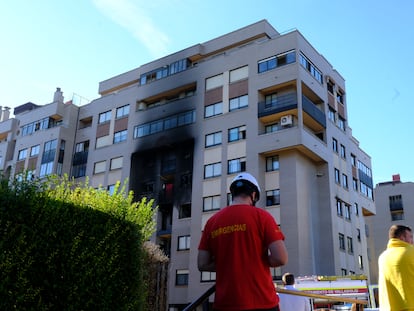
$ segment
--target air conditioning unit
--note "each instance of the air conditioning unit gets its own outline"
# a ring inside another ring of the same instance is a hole
[[[292,115],[287,115],[282,117],[281,116],[280,122],[281,126],[291,125],[292,123]]]

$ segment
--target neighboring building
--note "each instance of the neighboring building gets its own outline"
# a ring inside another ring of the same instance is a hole
[[[95,187],[105,187],[111,191],[117,180],[127,180],[137,199],[144,197],[154,198],[159,206],[157,231],[154,238],[170,257],[169,310],[179,310],[210,287],[215,277],[214,273],[200,273],[197,269],[197,248],[203,227],[208,218],[229,201],[229,183],[238,172],[249,171],[258,178],[262,191],[260,204],[276,218],[286,236],[286,243],[289,253],[289,264],[273,271],[276,279],[287,271],[300,275],[324,275],[369,274],[364,216],[375,215],[370,157],[361,149],[348,124],[345,81],[326,59],[297,31],[279,34],[265,19],[256,23],[204,43],[195,45],[99,83],[99,98],[80,108],[72,105],[54,104],[56,112],[49,112],[45,106],[35,109],[20,122],[20,131],[29,123],[47,117],[73,125],[67,129],[63,126],[46,130],[38,140],[23,141],[20,133],[17,137],[14,160],[20,167],[31,167],[17,163],[19,152],[35,143],[41,145],[53,139],[66,142],[64,162],[61,170],[57,168],[60,157],[55,156],[51,172],[66,172],[80,180],[88,176],[90,184]],[[78,120],[73,122],[72,115],[59,110],[62,105],[72,109]],[[74,150],[71,168],[67,166],[70,150]],[[42,166],[36,165],[36,175],[43,171]],[[17,119],[23,118],[23,114],[16,114]]]
[[[74,105],[70,102],[64,103],[63,93],[57,88],[52,103],[42,106],[38,106],[30,102],[15,108],[14,113],[19,124],[19,129],[15,134],[14,153],[12,160],[12,165],[7,166],[6,170],[10,170],[12,177],[23,173],[27,173],[29,178],[33,176],[42,178],[52,174],[56,174],[61,176],[65,173],[69,174],[72,163],[72,157],[73,149],[76,133],[76,125],[79,107]]]
[[[395,224],[401,224],[410,226],[414,229],[414,182],[402,182],[399,174],[392,175],[392,181],[378,183],[375,188],[374,192],[376,207],[376,215],[367,219],[368,235],[368,249],[370,261],[370,273],[372,283],[377,283],[378,279],[378,257],[386,248],[388,240],[388,231],[391,226]]]
[[[0,173],[4,174],[7,178],[11,176],[11,169],[13,165],[13,159],[15,152],[16,137],[18,132],[18,120],[14,118],[10,118],[10,108],[6,107],[4,108],[0,106]]]

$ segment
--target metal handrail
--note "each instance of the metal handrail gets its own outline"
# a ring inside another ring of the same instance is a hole
[[[296,290],[289,290],[281,288],[276,288],[277,293],[292,294],[290,295],[302,296],[310,298],[315,298],[327,300],[346,302],[355,304],[359,307],[358,310],[363,310],[363,306],[368,303],[366,302],[368,301],[338,296],[332,296],[316,294],[308,293]],[[201,305],[208,299],[210,295],[214,293],[216,289],[216,285],[214,285],[210,288],[198,298],[187,306],[183,311],[194,311],[197,307]]]
[[[191,303],[185,308],[184,307],[183,311],[191,311],[196,310],[196,308],[204,303],[205,299],[206,301],[210,295],[214,293],[216,289],[216,285],[215,284],[210,288],[202,295],[197,299]]]

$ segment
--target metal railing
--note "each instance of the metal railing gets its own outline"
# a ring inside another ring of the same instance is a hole
[[[187,306],[183,311],[192,311],[196,310],[197,307],[201,306],[204,302],[208,300],[209,296],[213,294],[215,292],[216,288],[216,286],[214,285],[210,288],[198,298]]]
[[[296,290],[290,290],[279,288],[277,288],[276,292],[280,293],[306,297],[311,298],[341,302],[355,304],[356,308],[355,310],[359,311],[364,310],[364,306],[369,302],[364,300],[343,297],[337,296],[332,296],[316,294],[308,293]],[[215,291],[216,289],[215,284],[210,288],[198,298],[187,306],[183,311],[193,311],[198,309],[196,308],[202,306]]]

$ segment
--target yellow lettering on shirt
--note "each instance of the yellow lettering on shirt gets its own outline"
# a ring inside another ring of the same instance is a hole
[[[211,237],[214,238],[224,234],[228,234],[236,232],[242,232],[246,231],[247,225],[245,224],[233,224],[235,225],[223,226],[225,227],[220,227],[216,229],[211,232]]]

